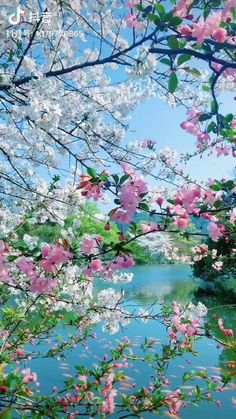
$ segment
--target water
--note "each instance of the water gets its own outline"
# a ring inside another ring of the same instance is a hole
[[[89,344],[89,348],[84,351],[79,347],[70,352],[64,360],[54,360],[48,359],[32,361],[32,369],[37,372],[40,383],[39,389],[43,393],[50,392],[54,385],[60,385],[74,373],[73,365],[82,364],[88,366],[102,358],[104,353],[109,352],[109,348],[115,340],[127,335],[133,342],[142,342],[145,336],[157,338],[156,351],[162,340],[166,340],[166,333],[164,327],[153,320],[145,324],[141,322],[134,321],[127,328],[112,336],[103,333],[99,325],[96,330],[97,338]],[[181,302],[195,301],[192,293],[196,287],[196,283],[191,277],[190,267],[178,265],[152,265],[150,266],[138,266],[133,268],[134,276],[133,282],[125,285],[126,298],[130,306],[135,305],[146,307],[154,302],[162,299],[169,303],[174,300]],[[196,357],[187,355],[174,361],[168,371],[168,377],[171,383],[171,389],[179,386],[179,378],[182,373],[191,369],[198,370],[207,370],[210,375],[219,376],[219,367],[230,361],[236,362],[236,355],[230,349],[217,349],[214,341],[204,338],[195,346],[200,355]],[[184,419],[236,419],[236,399],[235,384],[227,385],[227,389],[215,397],[222,402],[222,408],[217,408],[215,404],[207,403],[200,403],[199,407],[190,407],[181,410],[180,417]],[[226,327],[236,330],[236,312],[235,307],[228,305],[212,298],[205,298],[201,300],[209,309],[208,319],[210,322],[214,313],[219,317],[223,318]],[[149,384],[148,369],[139,363],[137,370],[135,366],[126,373],[136,381],[136,387]],[[111,286],[98,281],[96,285],[96,291]],[[143,419],[157,417],[153,414],[143,414]],[[220,333],[215,326],[214,332],[216,337],[221,338]],[[65,336],[65,331],[60,327],[58,333]],[[119,414],[111,416],[119,419]],[[119,389],[125,394],[125,388]],[[191,381],[185,385],[191,385]]]

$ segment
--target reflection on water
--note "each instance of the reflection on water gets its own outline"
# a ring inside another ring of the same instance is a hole
[[[163,326],[152,320],[146,324],[134,320],[128,328],[113,336],[108,336],[102,332],[100,325],[96,330],[99,343],[91,342],[86,349],[78,348],[69,353],[65,360],[40,360],[34,361],[32,366],[38,373],[41,383],[40,388],[42,392],[50,391],[53,385],[58,385],[74,373],[73,366],[80,363],[88,366],[102,358],[103,354],[109,350],[115,340],[127,336],[138,345],[145,336],[152,337],[156,340],[155,348],[158,352],[158,347],[166,338],[166,332]],[[163,299],[168,302],[175,300],[182,302],[193,300],[193,292],[197,285],[191,277],[190,267],[178,265],[153,265],[151,266],[138,266],[132,269],[134,276],[134,281],[121,287],[125,289],[126,298],[130,305],[146,306]],[[219,367],[230,361],[236,362],[235,354],[232,350],[216,348],[216,344],[211,340],[206,338],[199,341],[196,348],[199,353],[197,357],[188,355],[183,358],[175,360],[170,366],[169,373],[169,378],[172,388],[180,386],[179,378],[181,374],[189,369],[207,370],[210,375],[219,376],[220,372]],[[183,409],[181,413],[181,419],[234,419],[236,415],[236,402],[235,385],[231,384],[217,397],[222,403],[222,409],[208,403],[201,403],[199,408],[194,407]],[[214,334],[218,339],[222,338],[221,333],[212,319],[212,315],[215,314],[223,319],[226,327],[236,330],[236,311],[234,306],[226,306],[214,299],[205,297],[202,301],[209,309],[208,321],[212,323]],[[148,384],[149,378],[147,368],[141,365],[130,368],[127,374],[131,376],[131,382],[136,381],[136,387]],[[102,288],[112,286],[97,281],[95,287],[97,292]],[[61,327],[57,333],[65,337],[65,332]],[[145,414],[143,418],[157,417],[153,414]],[[128,391],[130,385],[126,389],[122,387],[121,392]]]

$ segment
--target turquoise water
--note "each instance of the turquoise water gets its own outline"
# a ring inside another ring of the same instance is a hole
[[[43,393],[51,391],[53,385],[59,386],[74,373],[73,365],[80,364],[87,366],[97,362],[105,352],[109,352],[109,348],[115,340],[127,336],[138,344],[143,341],[145,336],[155,338],[157,342],[155,348],[158,352],[158,347],[162,341],[166,339],[166,333],[164,327],[159,323],[152,321],[145,324],[134,320],[128,327],[114,335],[108,335],[102,332],[101,326],[96,327],[97,339],[92,340],[85,351],[79,347],[68,353],[65,359],[51,360],[51,359],[32,361],[32,369],[37,372],[40,383],[39,391]],[[196,302],[193,296],[193,291],[197,284],[191,277],[191,272],[189,267],[178,265],[153,265],[151,266],[138,266],[132,269],[134,273],[134,278],[132,282],[123,286],[126,295],[127,305],[145,307],[158,300],[186,302],[192,300]],[[232,351],[225,349],[217,349],[215,344],[212,340],[204,338],[195,346],[200,355],[196,357],[188,355],[173,362],[168,371],[168,376],[172,388],[178,387],[180,383],[179,378],[182,373],[191,369],[198,370],[207,370],[211,376],[218,376],[220,366],[229,361],[236,361],[236,356]],[[184,419],[236,419],[236,395],[235,386],[232,384],[227,386],[226,390],[215,397],[223,403],[221,409],[210,403],[201,403],[199,407],[190,407],[182,409],[179,416]],[[210,320],[213,314],[223,318],[226,327],[236,329],[236,309],[232,306],[227,306],[218,300],[207,298],[201,301],[209,308],[208,320]],[[151,381],[147,367],[140,364],[127,370],[127,374],[136,382],[136,387],[147,385]],[[105,284],[98,281],[96,285],[96,290],[111,286],[111,284]],[[57,334],[65,337],[65,330],[58,328]],[[157,417],[153,414],[145,414],[143,418]],[[111,416],[118,419],[120,416],[113,415]],[[123,393],[128,390],[120,388]],[[219,332],[215,329],[216,337]]]

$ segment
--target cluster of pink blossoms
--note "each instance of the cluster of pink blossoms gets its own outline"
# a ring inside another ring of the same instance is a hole
[[[213,241],[217,242],[223,236],[225,229],[224,225],[220,224],[217,224],[213,222],[211,222],[208,227],[208,230],[209,236]]]
[[[119,195],[120,205],[121,209],[113,210],[111,218],[116,221],[120,221],[122,223],[128,223],[132,221],[132,216],[136,211],[142,199],[142,195],[148,191],[147,183],[142,179],[138,178],[134,176],[132,178],[119,188]]]
[[[199,122],[199,117],[203,114],[200,110],[194,107],[187,111],[187,120],[181,123],[180,127],[187,132],[193,135],[197,138],[197,149],[200,151],[206,147],[210,145],[210,135],[206,132],[201,130]],[[236,153],[235,148],[236,140],[233,146],[223,145],[218,146],[217,143],[221,143],[221,138],[218,138],[216,143],[215,150],[218,157],[222,155],[227,156],[232,152],[232,156],[236,158]],[[232,128],[236,130],[236,120],[233,120],[231,123]]]
[[[172,417],[172,415],[177,417],[178,414],[181,407],[183,407],[186,405],[184,401],[180,399],[181,395],[181,392],[178,388],[176,391],[170,393],[165,399],[164,404],[168,406],[168,412]]]
[[[226,29],[221,27],[221,22],[231,22],[232,18],[231,12],[231,8],[236,8],[236,4],[235,0],[226,0],[225,5],[222,11],[218,11],[213,13],[205,19],[202,17],[196,22],[191,25],[184,25],[179,28],[181,34],[188,37],[189,36],[195,37],[198,44],[203,43],[205,39],[213,39],[217,42],[222,43],[226,41],[232,43],[236,42],[235,36],[229,36]],[[190,7],[193,2],[192,0],[186,1],[180,0],[174,9],[174,15],[183,18],[193,19],[195,17],[191,14],[187,14]]]
[[[202,112],[198,109],[194,107],[187,111],[187,120],[181,123],[181,128],[185,130],[187,132],[195,136],[196,137],[198,142],[197,147],[200,149],[205,147],[209,144],[210,138],[209,134],[201,131],[199,122],[199,118],[202,114]]]
[[[113,388],[113,384],[115,376],[114,372],[110,372],[104,381],[104,386],[102,390],[102,395],[105,399],[103,402],[101,408],[100,406],[100,411],[108,415],[113,413],[115,409],[115,405],[114,401],[116,394],[117,396],[117,392],[118,391]]]
[[[28,384],[30,382],[37,382],[37,374],[35,372],[31,372],[30,368],[25,368],[27,369],[23,369],[21,372],[23,376],[23,383]]]
[[[6,257],[7,249],[4,242],[1,239],[0,244],[0,281],[4,283],[9,283],[11,280],[9,273],[8,267],[6,261]]]
[[[176,343],[178,339],[178,334],[183,336],[187,338],[195,336],[200,334],[200,319],[196,317],[192,318],[192,316],[187,317],[181,311],[177,303],[173,301],[172,306],[174,315],[173,316],[171,320],[171,330],[169,333],[169,335],[171,343]],[[189,341],[187,340],[183,340],[182,344],[186,346],[187,348],[189,345]]]
[[[133,13],[129,13],[125,18],[126,23],[129,28],[139,29],[140,23],[137,18],[137,13],[131,12]],[[134,9],[137,4],[140,4],[140,0],[128,0],[127,4],[126,5],[128,9]]]
[[[51,279],[39,276],[37,273],[35,266],[33,262],[27,258],[23,256],[16,263],[16,265],[22,274],[26,275],[29,280],[30,284],[30,291],[34,293],[45,294],[46,294],[50,293],[52,289],[57,287],[58,284],[57,279]]]
[[[176,16],[180,18],[184,18],[188,15],[188,11],[193,2],[193,0],[179,0],[175,7],[174,6],[173,12],[174,16]]]
[[[228,329],[224,328],[223,320],[220,318],[218,321],[218,325],[219,329],[223,332],[225,336],[230,337],[234,336],[233,335],[233,331],[232,329]]]
[[[65,250],[62,246],[53,244],[49,244],[51,245],[47,245],[42,248],[41,253],[43,258],[40,262],[40,265],[46,273],[56,273],[55,265],[66,264],[70,259],[74,258],[72,253]]]
[[[21,273],[27,276],[29,280],[30,284],[30,291],[34,293],[45,294],[50,293],[52,289],[56,288],[58,284],[57,278],[51,278],[53,279],[43,277],[38,274],[34,262],[26,257],[22,256],[16,263],[16,265]],[[47,273],[57,273],[56,265],[61,265],[68,262],[73,256],[70,252],[66,251],[62,246],[51,244],[53,245],[47,245],[43,247],[41,252],[43,259],[39,263],[40,267]]]
[[[230,77],[231,77],[232,80],[233,78],[233,82],[236,83],[236,69],[234,68],[227,68],[222,72],[221,73],[221,77],[225,78]],[[222,65],[218,63],[214,62],[211,62],[211,67],[217,72],[221,71],[222,69]],[[234,126],[236,122],[236,121],[233,121],[233,125],[232,125],[236,130],[236,126]]]
[[[103,182],[96,183],[92,183],[91,180],[92,179],[91,176],[87,175],[80,175],[80,178],[81,180],[77,188],[79,191],[81,188],[81,195],[89,199],[91,198],[95,201],[97,201],[102,197],[103,193],[102,189],[104,184]]]
[[[134,266],[135,263],[132,257],[133,256],[126,255],[124,256],[117,256],[115,259],[108,263],[107,262],[103,263],[102,263],[100,259],[93,259],[85,269],[83,269],[82,273],[87,277],[92,278],[95,273],[99,273],[100,276],[104,278],[112,278],[113,274],[113,272],[122,269],[127,269],[133,266]]]
[[[201,190],[197,185],[192,188],[185,188],[183,187],[179,189],[176,194],[174,204],[175,204],[174,211],[175,216],[174,217],[174,223],[179,229],[187,228],[189,224],[189,213],[194,213],[192,214],[198,215],[198,210],[195,205],[196,201],[201,197]]]
[[[95,248],[96,250],[97,245],[96,241],[92,238],[88,236],[84,236],[81,246],[81,252],[86,255],[89,255],[94,254]]]

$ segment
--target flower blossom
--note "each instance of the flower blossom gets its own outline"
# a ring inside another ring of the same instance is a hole
[[[212,240],[216,242],[223,236],[223,229],[221,225],[217,225],[216,223],[212,222],[211,222],[208,227],[208,229],[209,235]]]
[[[37,374],[35,372],[31,372],[30,368],[26,368],[21,371],[21,373],[23,376],[23,383],[28,384],[30,382],[36,382],[37,380]]]
[[[192,4],[193,2],[193,0],[179,0],[175,7],[174,7],[173,11],[173,15],[178,17],[180,18],[184,18],[188,14],[188,10]]]
[[[63,246],[51,244],[52,245],[47,245],[42,248],[41,253],[43,258],[40,262],[40,266],[42,267],[45,272],[55,272],[55,265],[67,263],[68,261],[69,260],[73,258],[73,254],[70,252],[66,251],[63,247]]]
[[[86,255],[90,255],[94,253],[97,244],[96,244],[95,240],[88,236],[84,236],[81,246],[81,252]]]
[[[11,280],[9,273],[9,270],[7,264],[5,260],[5,255],[6,249],[5,244],[1,239],[0,241],[0,281],[4,283],[8,283],[12,281]]]

